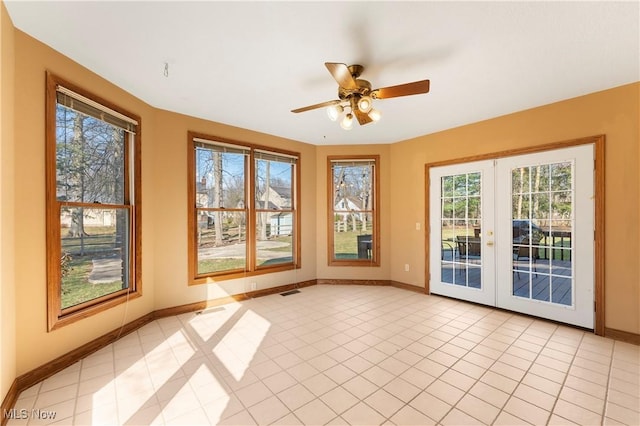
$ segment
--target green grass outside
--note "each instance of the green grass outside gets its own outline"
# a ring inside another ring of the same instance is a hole
[[[553,247],[550,247],[549,249],[553,255],[553,260],[570,260],[570,246],[569,241],[565,240],[564,242],[561,242],[560,238],[553,238],[557,240],[552,243]],[[539,250],[539,258],[544,259],[549,258],[546,247],[540,247]],[[564,247],[566,249],[561,249]]]
[[[68,229],[62,230],[61,247],[63,253],[72,254],[72,259],[69,263],[70,271],[61,279],[61,307],[64,309],[122,290],[122,280],[107,283],[91,284],[88,279],[93,267],[93,259],[113,252],[115,244],[115,228],[111,226],[92,226],[85,227],[86,237],[68,237]],[[80,256],[81,248],[84,254]]]
[[[343,259],[357,259],[358,257],[357,237],[364,234],[359,231],[349,231],[345,232],[334,232],[334,251],[336,258]]]
[[[91,284],[88,280],[89,274],[91,273],[93,265],[92,261],[93,257],[83,256],[74,256],[69,265],[70,269],[66,276],[62,278],[61,285],[62,289],[61,296],[61,305],[62,309],[77,305],[108,294],[122,290],[122,281],[117,281],[110,283]]]
[[[241,269],[245,269],[245,259],[241,258],[221,258],[217,259],[210,259],[200,260],[198,263],[198,274],[202,274],[213,273],[228,270]]]
[[[467,229],[462,227],[456,228],[442,228],[441,233],[443,240],[454,241],[456,236],[464,237],[465,236],[474,237],[474,229],[472,228]]]

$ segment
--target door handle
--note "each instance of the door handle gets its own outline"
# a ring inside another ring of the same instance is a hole
[[[493,246],[494,244],[494,242],[492,241],[487,241],[486,245],[489,246]]]

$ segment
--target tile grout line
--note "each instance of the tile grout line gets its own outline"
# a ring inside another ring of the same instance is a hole
[[[604,403],[603,405],[601,417],[601,422],[604,423],[606,416],[607,410],[609,403],[609,398],[608,400],[609,395],[611,379],[612,374],[613,370],[613,364],[615,353],[616,346],[617,342],[614,341],[611,350],[609,361],[609,366],[606,386],[605,389]]]
[[[109,344],[111,348],[113,368],[113,376],[114,390],[116,409],[116,417],[119,423],[121,424],[120,420],[119,407],[118,390],[118,386],[116,385],[117,371],[116,364],[115,343],[120,340],[116,340]],[[139,330],[135,330],[136,335],[139,341],[138,331]],[[75,419],[75,411],[74,413],[74,421]],[[82,369],[80,373],[82,375]],[[84,362],[84,359],[81,361]]]
[[[566,373],[557,396],[556,397],[553,406],[551,407],[550,414],[553,415],[555,408],[557,404],[560,399],[560,396],[565,387],[565,384],[569,375],[569,373],[577,355],[577,353],[585,337],[584,332],[581,336],[580,341],[576,348],[576,350],[572,357],[570,364],[569,362],[569,367]],[[559,417],[565,418],[557,414],[555,414]],[[574,421],[567,419],[565,419],[572,422]],[[602,422],[602,416],[601,419]]]
[[[152,372],[149,367],[147,360],[148,351],[142,343],[142,339],[137,329],[136,331],[136,335],[141,348],[142,354],[142,358],[144,361],[145,370],[150,378],[152,377]],[[158,400],[157,395],[158,390],[155,384],[151,379],[151,385],[154,390],[154,396],[158,403],[160,409],[158,415],[154,419],[160,418],[164,426],[166,424],[166,420],[164,417],[164,407],[162,403]],[[157,319],[151,322],[155,323],[161,333],[163,338],[162,342],[166,342],[167,338],[164,330]],[[116,388],[116,401],[118,401],[117,394],[117,385]]]
[[[403,405],[391,414],[393,415],[387,416],[382,413],[374,407],[371,407],[364,399],[360,399],[358,396],[354,395],[358,402],[346,410],[342,413],[335,413],[337,414],[336,418],[340,417],[341,419],[343,413],[351,409],[360,403],[362,403],[371,408],[376,412],[385,418],[385,420],[390,421],[391,417],[392,417],[405,407],[408,406],[411,401],[415,399],[415,397],[411,399],[406,403],[393,395],[389,394],[393,397],[401,401]],[[384,359],[374,364],[370,367],[360,373],[357,372],[350,369],[352,371],[356,374],[357,377],[362,377],[363,379],[368,381],[369,380],[362,376],[363,372],[367,371],[376,366],[381,369],[392,375],[395,374],[379,366],[380,363],[387,359],[392,358],[396,354],[390,355],[382,351],[386,356]],[[371,393],[368,397],[381,390],[388,393],[390,393],[384,389],[384,386],[380,386],[376,385],[377,389],[375,392]],[[390,341],[391,338],[396,336],[393,336],[386,339],[382,340],[382,342],[388,342],[393,345],[400,348],[402,347]],[[401,318],[405,319],[413,314],[407,314],[401,317]],[[346,391],[351,394],[348,390],[343,388],[341,384],[338,384],[338,386]],[[406,347],[395,352],[405,349],[415,353]],[[401,377],[399,375],[394,375],[394,379]],[[354,356],[349,358],[350,359],[356,356],[360,356],[360,354],[354,354]],[[369,346],[368,344],[370,350],[371,348],[375,349],[374,346]],[[414,343],[418,341],[410,339]],[[387,384],[394,380],[392,378]],[[413,366],[410,365],[407,367],[411,368]],[[368,361],[365,357],[364,359]],[[419,354],[415,354],[419,356]]]
[[[426,387],[421,392],[427,392],[432,396],[442,401],[446,404],[451,406],[447,412],[438,420],[435,420],[438,424],[452,412],[454,408],[456,408],[457,403],[452,405],[438,397],[430,393],[426,390],[433,382]],[[458,361],[451,366],[447,366],[440,363],[436,361],[431,360],[431,361],[441,365],[447,369],[437,377],[435,378],[434,382],[439,379],[448,371],[452,370],[452,367],[454,365],[462,359],[462,357],[458,357]],[[461,332],[466,331],[473,325],[477,324],[477,322],[484,318],[488,317],[488,316],[497,311],[492,309],[472,324],[469,324],[466,328],[461,330]],[[462,317],[465,314],[463,313],[452,319],[446,323],[439,325],[441,326],[437,328],[433,331],[439,330],[442,326],[443,327],[456,318]],[[453,370],[470,378],[474,380],[474,385],[481,379],[476,379],[463,373],[456,371],[458,370]],[[434,351],[432,353],[438,350],[443,346],[450,342],[453,339],[449,339],[449,341],[443,342],[444,343],[437,348],[434,348]],[[467,351],[465,355],[472,351],[472,349],[463,348],[459,346],[452,342],[451,344]],[[418,394],[408,402],[404,406],[410,405],[410,403],[416,399],[420,394]],[[469,390],[467,388],[464,392],[462,397],[457,401],[459,401],[463,398],[468,394]],[[481,420],[474,417],[467,413],[464,413],[483,423]],[[481,344],[482,341],[475,344],[474,348]],[[503,324],[508,320],[506,319],[500,324]],[[460,333],[458,333],[454,338],[458,336]],[[482,339],[484,341],[488,336]],[[461,389],[451,385],[457,389]],[[431,418],[426,413],[427,417]],[[496,359],[492,365],[497,361]],[[391,421],[389,417],[387,420]],[[488,371],[488,368],[484,370]],[[492,333],[496,330],[494,329]],[[428,359],[428,357],[423,357]],[[443,383],[450,384],[445,382]],[[476,333],[470,332],[474,334]]]
[[[508,402],[511,397],[513,397],[513,392],[517,389],[518,385],[522,382],[522,378],[524,378],[531,367],[534,364],[535,360],[539,354],[538,354],[531,363],[529,367],[525,372],[522,377],[514,388],[514,391],[511,392],[502,407],[495,407],[499,408],[499,412],[490,424],[494,424],[496,420],[504,410],[504,408]],[[526,331],[531,325],[535,323],[534,319],[530,324],[521,331],[516,338],[514,338],[512,342],[503,350],[501,356],[496,359],[489,367],[485,369],[485,373],[483,375],[487,372],[498,362],[502,355],[504,355],[509,348],[513,347],[513,343],[517,341]],[[518,317],[512,313],[509,318],[505,319],[499,326],[503,326],[509,319]],[[479,342],[476,346],[482,344],[482,342],[490,337],[490,335],[484,338],[483,341]],[[480,382],[482,376],[473,384]],[[500,327],[496,327],[496,329],[492,331],[492,335],[496,330]],[[501,373],[495,372],[495,374],[498,374],[504,377]],[[491,384],[485,383],[488,386],[493,387]],[[468,394],[468,390],[465,394],[466,395]],[[498,312],[497,309],[493,311]],[[519,358],[517,355],[513,355]],[[526,420],[522,419],[522,420],[526,422]],[[507,377],[509,379],[514,380],[508,377]],[[490,405],[494,405],[489,403],[488,403]],[[482,422],[479,418],[478,420]]]
[[[521,379],[517,381],[516,388],[515,386],[514,391],[509,394],[509,397],[505,403],[506,404],[514,396],[514,392],[522,382],[524,378],[528,373],[538,376],[534,373],[530,372],[531,368],[535,363],[535,362],[539,357],[553,335],[558,329],[557,325],[553,332],[547,337],[544,345],[542,345],[540,351],[537,352],[534,358],[530,361],[530,365],[524,372]],[[533,319],[531,322],[519,335],[511,344],[509,344],[508,348],[503,351],[503,356],[509,348],[513,347],[513,343],[525,334],[527,330],[531,328],[536,322],[539,319]],[[549,411],[550,416],[552,412],[542,407],[540,407],[533,403],[529,403],[545,411]],[[530,423],[528,421],[521,418],[511,413],[507,412],[509,414],[520,419],[525,422]],[[516,355],[512,355],[521,359],[527,360]],[[500,410],[501,414],[504,410],[504,406]],[[499,361],[497,360],[491,365],[496,365],[494,364]],[[493,420],[492,424],[494,424],[496,419]],[[495,374],[503,375],[499,373]],[[514,379],[508,378],[515,381]],[[548,423],[549,418],[546,422]],[[547,392],[541,391],[545,393]]]
[[[469,394],[469,390],[477,383],[480,381],[481,376],[479,379],[471,378],[474,379],[474,384],[468,389],[464,391],[463,395],[456,403],[451,405],[451,407],[447,412],[447,413],[443,415],[441,419],[438,420],[438,424],[441,424],[442,420],[446,418],[457,406],[458,402],[464,398],[465,396]],[[493,313],[498,311],[494,309],[491,309],[488,313],[476,321],[473,325],[477,324],[482,319],[487,317]],[[498,326],[494,329],[493,329],[489,335],[483,338],[483,340],[475,344],[474,347],[475,348],[478,346],[492,334],[493,334],[498,327]],[[451,370],[453,365],[454,365],[462,359],[462,357],[460,357],[451,367],[447,367],[447,370],[440,375],[436,380],[447,372]],[[484,424],[485,423],[481,420],[463,411],[463,413],[464,413],[477,420]],[[485,373],[497,362],[497,358],[489,367],[485,369]],[[499,323],[502,325],[508,320],[508,318]],[[472,351],[472,349],[466,351],[468,352],[465,355]],[[472,326],[472,325],[470,325],[464,330],[466,330]],[[502,408],[500,408],[500,413],[502,410]],[[444,402],[448,404],[448,402],[444,401]],[[462,410],[457,409],[461,412]],[[501,353],[504,354],[504,351]],[[476,333],[470,332],[474,334]],[[447,341],[445,344],[448,343]],[[465,373],[460,373],[463,374]],[[484,372],[483,375],[484,377]],[[471,376],[466,376],[469,377]]]

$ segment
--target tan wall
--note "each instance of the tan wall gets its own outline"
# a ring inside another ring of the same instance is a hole
[[[16,315],[19,337],[16,342],[17,374],[23,374],[79,346],[153,310],[153,226],[145,219],[151,215],[153,176],[151,162],[154,150],[153,137],[153,109],[147,105],[67,58],[20,31],[15,30],[15,89],[17,95],[15,101],[15,207],[16,211],[15,232],[18,237],[15,245]],[[109,101],[141,116],[143,133],[142,160],[142,212],[143,288],[143,297],[130,301],[126,307],[122,305],[47,334],[46,257],[44,148],[45,134],[45,70],[49,70]]]
[[[249,283],[256,283],[258,290],[315,278],[316,260],[315,231],[316,214],[315,181],[316,168],[315,146],[194,118],[166,111],[157,111],[157,131],[153,141],[155,148],[152,160],[154,195],[153,219],[155,255],[155,308],[158,309],[250,291]],[[300,153],[301,177],[301,219],[302,251],[301,268],[290,271],[260,275],[199,285],[188,286],[187,264],[187,134],[188,130],[213,136],[284,149]]]
[[[317,146],[317,172],[316,181],[317,218],[316,232],[317,244],[317,278],[324,279],[388,280],[390,276],[390,223],[391,219],[390,198],[390,145],[356,145],[352,146],[334,145],[332,146]],[[380,204],[380,267],[328,266],[327,232],[329,228],[328,221],[327,192],[327,157],[333,155],[380,155],[380,161],[379,170],[380,188],[379,200]]]
[[[0,20],[2,35],[1,153],[0,170],[2,174],[0,231],[2,238],[1,302],[0,396],[4,396],[13,379],[129,321],[157,309],[246,291],[246,283],[255,281],[260,289],[315,278],[360,279],[389,279],[424,287],[424,163],[599,134],[606,134],[606,326],[640,334],[640,320],[638,316],[640,265],[639,228],[640,166],[640,83],[626,86],[390,145],[314,146],[155,109],[13,27],[2,4]],[[127,307],[122,305],[47,334],[46,329],[46,275],[44,159],[44,76],[47,69],[141,116],[143,132],[142,162],[143,266],[143,297],[131,301]],[[187,286],[186,185],[186,130],[190,130],[302,152],[302,266],[300,270],[195,286]],[[381,267],[329,267],[327,263],[327,216],[326,159],[329,154],[380,154],[381,246]],[[15,62],[15,73],[4,64]],[[404,272],[404,264],[410,264],[410,272]]]
[[[424,226],[421,231],[415,231],[415,223],[425,221],[425,163],[435,162],[601,134],[606,134],[606,157],[605,258],[606,267],[605,284],[606,312],[605,327],[640,334],[640,281],[639,196],[640,175],[638,171],[639,157],[640,83],[628,85],[461,127],[391,145],[391,215],[392,219],[390,249],[391,253],[391,279],[421,286],[425,285]],[[409,273],[403,271],[405,262],[417,265]]]
[[[0,401],[5,397],[16,375],[16,346],[15,298],[14,233],[14,170],[14,116],[13,112],[14,94],[14,29],[4,4],[0,2],[0,319]]]
[[[21,283],[17,290],[17,320],[21,336],[16,347],[18,376],[44,363],[153,310],[246,292],[250,283],[257,283],[257,290],[315,278],[316,266],[315,225],[316,221],[315,192],[315,146],[197,119],[153,108],[25,34],[16,29],[16,74],[15,89],[22,95],[16,101],[16,134],[21,136],[15,139],[16,199],[15,206],[20,215],[16,218],[15,231],[20,237],[20,244],[16,244],[14,262],[17,282]],[[142,117],[142,255],[143,297],[130,301],[127,307],[122,305],[50,333],[46,333],[46,279],[44,143],[44,122],[45,70],[48,70]],[[301,153],[302,177],[302,269],[196,286],[187,286],[187,192],[187,130],[269,146],[275,146]]]

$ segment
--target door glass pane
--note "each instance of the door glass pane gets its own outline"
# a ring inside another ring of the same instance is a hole
[[[452,176],[446,176],[441,178],[442,189],[441,193],[443,198],[444,197],[452,197],[453,195],[453,187],[454,177]]]
[[[513,261],[512,276],[512,295],[545,302],[573,306],[573,281],[572,254],[574,249],[572,238],[574,225],[572,204],[573,192],[573,162],[562,162],[549,164],[521,167],[512,170],[512,195],[512,227],[513,231],[512,250]]]
[[[454,210],[453,198],[449,197],[443,197],[442,200],[441,207],[442,205],[442,210],[441,215],[442,219],[451,219],[455,216],[453,216]]]
[[[550,301],[550,281],[551,277],[546,274],[536,274],[534,273],[531,287],[532,289],[532,299],[542,301]]]
[[[521,194],[528,193],[529,187],[529,168],[525,167],[514,169],[512,171],[512,194]]]
[[[441,234],[442,238],[441,251],[441,282],[449,284],[481,289],[482,285],[481,274],[481,213],[481,176],[478,172],[441,177],[441,184],[442,189],[441,198]]]

